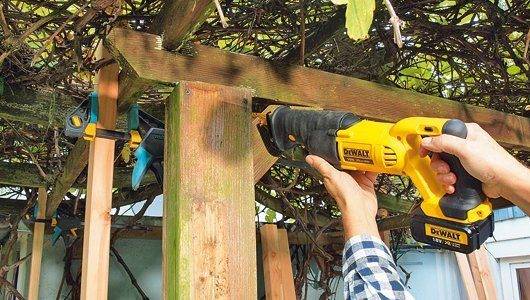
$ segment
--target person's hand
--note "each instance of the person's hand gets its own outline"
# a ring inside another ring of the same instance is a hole
[[[340,171],[336,169],[325,160],[317,156],[310,155],[306,157],[306,162],[318,171],[323,177],[323,181],[329,194],[334,198],[342,214],[346,239],[352,236],[362,234],[368,234],[377,237],[379,237],[375,220],[377,212],[377,201],[374,188],[374,184],[377,173],[356,171],[346,172]]]
[[[483,182],[483,191],[489,198],[505,197],[505,193],[506,189],[510,189],[508,182],[514,178],[514,174],[520,169],[521,164],[500,146],[489,134],[476,124],[472,123],[467,124],[468,134],[466,139],[448,135],[442,135],[435,137],[427,137],[422,140],[422,148],[420,152],[424,157],[430,151],[437,153],[444,152],[457,156],[465,169],[474,177]],[[451,172],[449,165],[436,154],[433,154],[431,161],[431,167],[437,175],[437,180],[443,185],[447,193],[453,193],[456,180],[455,174]]]

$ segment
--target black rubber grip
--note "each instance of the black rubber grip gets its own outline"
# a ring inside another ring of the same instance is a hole
[[[465,170],[460,161],[456,156],[446,153],[441,153],[440,156],[450,167],[451,171],[456,175],[457,180],[454,186],[455,190],[454,194],[447,194],[440,200],[439,204],[443,213],[445,216],[463,220],[467,219],[467,212],[476,207],[486,198],[482,190],[482,183],[477,179],[472,176]],[[464,122],[457,119],[453,119],[446,122],[442,129],[442,133],[459,137],[463,139],[467,139],[467,128]]]
[[[291,109],[286,106],[281,106],[274,111],[269,117],[269,122],[272,138],[277,149],[282,152],[290,149],[298,145],[303,145],[310,154],[318,155],[334,165],[339,165],[339,160],[336,144],[336,132],[337,130],[346,128],[359,121],[359,118],[349,112],[331,111],[320,111]]]

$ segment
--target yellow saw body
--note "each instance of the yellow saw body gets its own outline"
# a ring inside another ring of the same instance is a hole
[[[452,134],[465,138],[468,130],[462,121],[437,118],[417,117],[406,118],[394,123],[379,122],[361,119],[348,112],[296,110],[283,105],[267,115],[265,123],[258,127],[269,152],[278,157],[282,152],[300,145],[310,154],[319,155],[340,169],[347,170],[358,170],[408,176],[417,188],[423,200],[418,208],[412,214],[412,232],[416,240],[443,248],[461,252],[469,253],[478,248],[493,232],[492,205],[482,191],[480,182],[467,173],[456,157],[445,153],[441,154],[457,177],[454,195],[447,195],[441,184],[437,182],[435,174],[430,167],[430,156],[421,157],[419,151],[422,137]]]

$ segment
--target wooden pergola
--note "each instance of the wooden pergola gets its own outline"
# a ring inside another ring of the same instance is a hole
[[[164,299],[213,298],[256,299],[256,244],[254,199],[259,197],[253,186],[276,161],[264,148],[252,118],[252,103],[269,104],[283,104],[349,111],[366,118],[392,122],[413,115],[462,119],[479,124],[505,147],[530,150],[530,119],[481,107],[462,104],[457,102],[308,68],[274,63],[257,57],[233,53],[206,46],[195,45],[195,55],[187,56],[173,52],[193,30],[197,28],[213,8],[213,1],[205,0],[190,1],[176,0],[168,2],[160,17],[160,32],[150,34],[115,27],[105,38],[100,57],[115,59],[113,63],[99,70],[97,90],[100,96],[100,128],[113,129],[118,118],[150,88],[161,87],[172,90],[165,102],[165,121],[166,125],[164,175],[163,259]],[[50,193],[46,196],[46,190],[40,188],[40,198],[42,218],[51,216],[88,163],[88,177],[82,269],[82,299],[106,299],[110,234],[110,209],[128,203],[112,198],[112,188],[127,186],[130,179],[130,169],[114,169],[114,142],[98,138],[91,144],[80,138],[70,153],[62,174],[53,182]],[[29,91],[23,89],[4,94],[7,101],[0,102],[0,116],[4,118],[46,124],[50,122],[61,126],[65,111],[38,109],[45,99],[52,99],[57,107],[73,107],[77,102],[69,97]],[[17,176],[0,178],[0,183],[44,188],[48,183],[38,178],[22,175],[35,172],[34,166],[20,163],[16,168]],[[389,218],[379,226],[381,230],[407,226],[407,219]],[[143,197],[161,192],[154,184],[151,189],[142,191]],[[397,205],[382,195],[380,201],[383,207]],[[0,163],[0,168],[13,170],[13,164]],[[44,235],[43,230],[34,229],[36,237]],[[149,183],[156,182],[152,176],[145,179]],[[18,102],[25,105],[6,105]],[[33,113],[27,116],[25,109]]]

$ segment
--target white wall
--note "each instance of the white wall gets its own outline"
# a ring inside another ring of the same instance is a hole
[[[407,283],[407,287],[413,296],[418,300],[426,299],[431,300],[460,299],[465,299],[465,292],[454,253],[449,251],[428,249],[429,250],[412,250],[407,252],[399,259],[397,263],[410,273],[410,278]],[[402,279],[405,279],[405,274],[400,270]]]
[[[115,247],[131,270],[143,290],[151,300],[161,299],[162,285],[161,276],[162,270],[161,251],[161,240],[122,239],[118,239],[116,243]],[[48,243],[43,249],[43,256],[39,292],[39,299],[45,300],[52,299],[56,299],[56,295],[60,284],[63,272],[64,245],[60,240],[56,246],[52,246]],[[115,300],[130,300],[141,299],[135,288],[131,283],[128,276],[121,265],[116,260],[112,254],[110,260],[109,285],[109,290],[108,299]],[[63,288],[63,298],[68,293],[69,289],[66,285]]]
[[[495,222],[495,228],[493,237],[486,242],[488,250],[490,254],[490,263],[497,287],[497,291],[500,299],[510,300],[513,299],[518,299],[518,285],[516,279],[516,268],[530,267],[530,217],[522,217],[520,218],[513,218]]]

